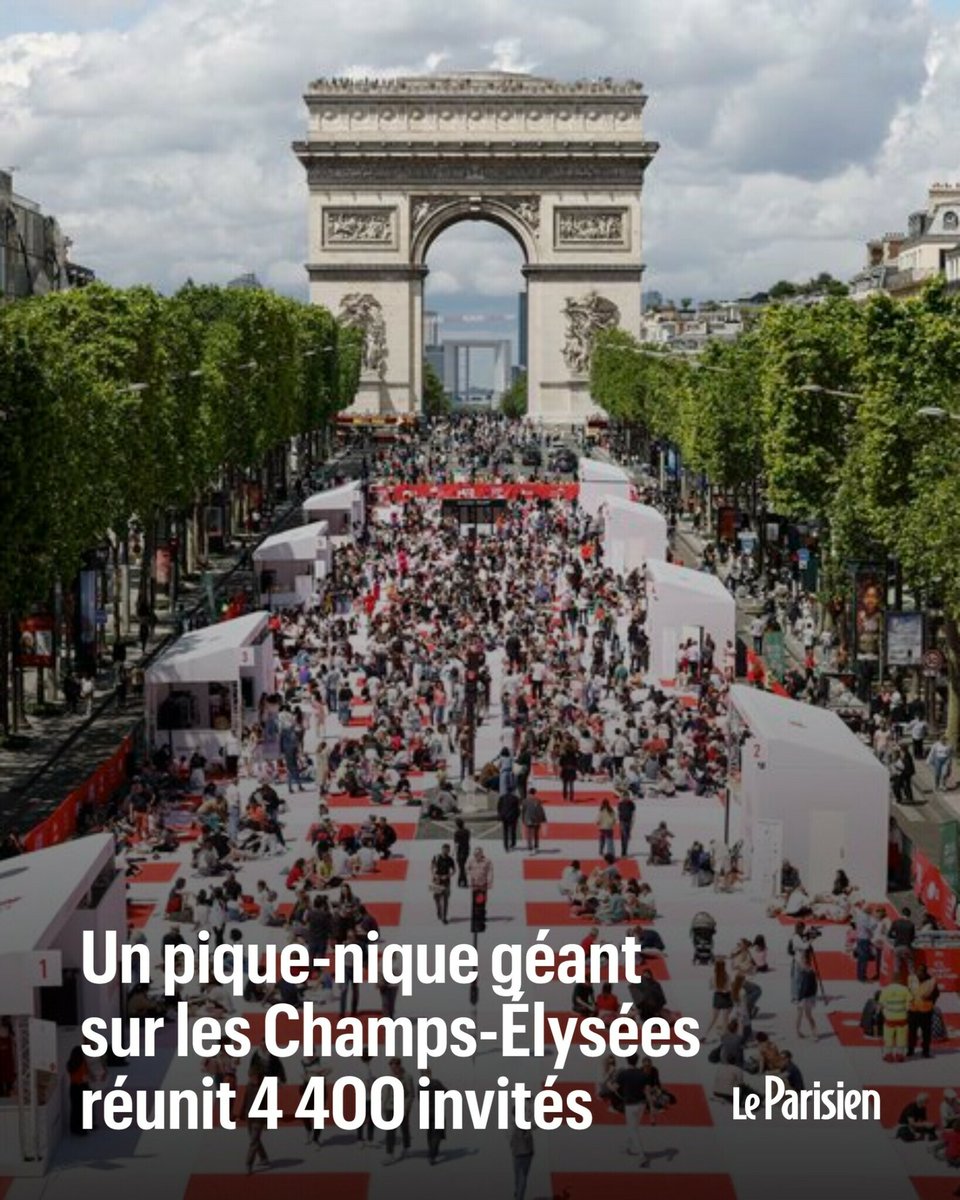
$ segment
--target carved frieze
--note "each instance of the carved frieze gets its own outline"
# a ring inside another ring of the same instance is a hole
[[[592,246],[622,248],[628,246],[628,235],[627,210],[623,208],[611,208],[580,207],[576,208],[559,208],[555,210],[555,244],[558,248]]]
[[[542,187],[590,185],[597,188],[630,187],[639,190],[652,153],[625,153],[619,158],[586,158],[538,156],[501,157],[485,159],[472,156],[435,158],[367,154],[361,157],[324,156],[306,151],[301,155],[307,167],[309,185],[326,189],[357,184],[400,188],[436,185],[529,186],[532,178]]]
[[[323,212],[323,242],[325,246],[339,246],[360,247],[364,246],[391,247],[396,243],[396,210],[391,207],[376,208],[325,208]]]
[[[601,330],[618,326],[620,322],[620,311],[612,301],[592,290],[579,298],[567,297],[562,311],[566,320],[566,333],[563,351],[564,362],[574,374],[583,374],[588,371],[594,343],[597,335]]]
[[[540,196],[529,194],[522,195],[507,195],[481,196],[478,201],[481,208],[493,204],[508,208],[533,232],[538,231],[540,220]],[[415,235],[429,218],[437,211],[450,203],[462,200],[460,196],[448,194],[436,195],[423,195],[415,194],[410,197],[411,231]]]

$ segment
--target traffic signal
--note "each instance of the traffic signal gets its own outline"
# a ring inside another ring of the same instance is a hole
[[[477,889],[472,891],[471,926],[471,933],[484,933],[486,926],[486,908],[487,896],[485,891]]]

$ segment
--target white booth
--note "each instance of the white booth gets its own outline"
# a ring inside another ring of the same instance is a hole
[[[245,715],[255,713],[261,694],[274,691],[274,646],[267,612],[255,612],[184,634],[148,668],[145,678],[145,709],[150,743],[167,742],[176,757],[198,750],[209,760],[215,760],[231,737],[242,737]]]
[[[126,886],[124,874],[116,870],[114,837],[100,833],[3,861],[0,881],[0,1037],[10,1037],[14,1076],[11,1096],[0,1098],[0,1176],[39,1176],[46,1171],[59,1140],[68,1127],[68,1084],[65,1067],[71,1048],[80,1042],[79,1025],[88,1017],[112,1018],[121,1015],[122,999],[118,982],[99,986],[85,981],[82,971],[82,931],[93,930],[98,937],[112,930],[120,943],[126,939]]]
[[[602,503],[609,498],[615,496],[628,501],[633,495],[633,487],[629,475],[623,468],[608,462],[582,457],[578,467],[579,485],[578,500],[583,509],[592,516],[596,516]]]
[[[736,613],[735,599],[716,576],[652,558],[646,563],[646,584],[647,606],[646,629],[650,644],[650,676],[653,681],[676,678],[679,648],[691,639],[699,645],[708,632],[715,645],[714,664],[722,665],[724,649],[728,640],[735,645]]]
[[[268,537],[253,551],[253,559],[259,575],[259,589],[262,600],[272,608],[301,606],[309,602],[310,598],[321,590],[323,581],[330,573],[332,565],[332,551],[328,534],[328,522],[324,520],[287,530]]]
[[[613,494],[604,501],[604,565],[624,576],[636,569],[642,569],[648,559],[666,560],[667,555],[668,533],[666,518],[657,509]]]
[[[729,842],[743,840],[744,864],[754,892],[768,899],[778,889],[781,860],[786,857],[797,869],[808,893],[830,892],[837,869],[842,868],[865,900],[882,901],[886,894],[888,841],[889,783],[887,770],[834,712],[741,684],[730,688],[731,786],[729,800]]]
[[[364,527],[365,509],[363,487],[361,481],[355,480],[310,496],[304,503],[303,512],[306,522],[327,521],[329,536],[339,538],[353,535]]]

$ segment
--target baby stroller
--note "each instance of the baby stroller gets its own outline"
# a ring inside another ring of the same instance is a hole
[[[716,921],[709,913],[703,911],[696,913],[691,922],[690,933],[693,946],[693,963],[699,965],[711,965],[714,960],[714,941],[716,930]]]

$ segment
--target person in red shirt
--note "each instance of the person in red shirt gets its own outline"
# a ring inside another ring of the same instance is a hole
[[[597,1014],[606,1022],[613,1020],[619,1012],[620,1002],[614,993],[612,985],[608,982],[603,984],[599,995],[596,999]]]

